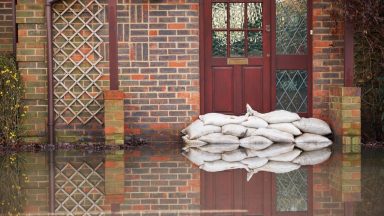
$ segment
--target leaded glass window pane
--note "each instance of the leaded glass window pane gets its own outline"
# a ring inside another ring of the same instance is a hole
[[[276,188],[277,192],[276,201],[276,210],[280,212],[301,211],[308,211],[308,180],[307,182],[308,176],[308,170],[305,168],[300,168],[300,169],[286,173],[280,174],[276,174]]]
[[[227,32],[225,31],[214,31],[212,37],[212,55],[215,57],[226,57],[227,55]]]
[[[276,70],[276,98],[277,102],[276,105],[276,109],[282,109],[294,112],[304,113],[307,112],[308,88],[308,76],[307,71],[303,70]]]
[[[242,29],[244,26],[244,19],[245,3],[230,3],[230,28],[235,29]]]
[[[277,54],[283,55],[284,54],[296,54],[298,55],[307,53],[307,0],[276,0],[276,42]]]
[[[227,27],[227,4],[225,3],[213,3],[212,6],[212,28],[215,29],[226,29]]]
[[[258,32],[248,32],[248,56],[261,56],[263,51],[263,45],[262,36],[262,32],[260,31],[256,31]]]
[[[261,29],[262,27],[262,3],[248,3],[247,7],[248,27],[249,28],[257,28]]]
[[[245,36],[243,31],[231,31],[230,34],[230,48],[231,54],[230,52],[231,57],[243,57],[245,54]]]

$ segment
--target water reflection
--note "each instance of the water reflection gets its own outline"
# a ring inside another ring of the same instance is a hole
[[[383,153],[375,153],[376,157],[372,157],[372,153],[354,154],[341,154],[337,149],[328,162],[311,167],[305,167],[289,173],[277,175],[265,172],[261,172],[254,176],[250,182],[246,182],[246,171],[239,170],[211,173],[202,172],[181,155],[178,146],[170,145],[151,145],[128,151],[89,153],[74,151],[60,151],[54,153],[54,180],[49,181],[49,153],[25,153],[1,156],[0,189],[0,200],[8,205],[1,205],[1,213],[17,214],[19,212],[40,215],[48,213],[50,204],[54,204],[54,213],[68,215],[100,215],[104,214],[131,215],[220,215],[383,215],[384,208],[381,204],[384,200],[383,194],[377,192],[382,188],[384,160]],[[54,189],[53,200],[49,200],[49,188],[53,183]],[[28,176],[29,182],[25,181]]]

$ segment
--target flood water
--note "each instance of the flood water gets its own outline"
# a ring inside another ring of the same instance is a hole
[[[166,144],[142,146],[132,150],[104,152],[65,151],[11,154],[0,156],[0,213],[14,215],[20,214],[33,215],[47,215],[50,209],[58,215],[296,215],[358,215],[377,216],[384,215],[384,150],[364,150],[360,153],[343,154],[334,147],[330,161],[312,167],[303,167],[298,170],[284,174],[275,174],[260,172],[247,183],[245,171],[238,170],[215,173],[202,172],[180,154],[180,145]]]

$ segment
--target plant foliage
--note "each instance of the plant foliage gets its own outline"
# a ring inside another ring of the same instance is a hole
[[[384,140],[384,0],[338,0],[336,9],[332,11],[332,15],[337,18],[344,17],[353,25],[355,32],[354,38],[355,40],[355,59],[354,82],[356,86],[361,87],[362,91],[362,127],[364,141],[380,141]]]
[[[25,114],[25,107],[22,101],[22,97],[24,94],[24,86],[19,72],[17,69],[16,62],[14,58],[9,56],[0,56],[0,144],[5,145],[15,145],[19,141],[21,134],[21,122],[22,118]]]

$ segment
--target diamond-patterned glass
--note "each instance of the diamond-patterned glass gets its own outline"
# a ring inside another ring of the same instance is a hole
[[[102,122],[97,115],[103,108],[102,101],[102,90],[98,82],[103,74],[98,65],[103,57],[100,51],[103,40],[98,34],[99,30],[103,27],[103,22],[98,18],[104,14],[104,7],[96,0],[65,0],[53,5],[53,45],[54,53],[53,57],[54,65],[54,78],[55,84],[54,88],[56,120],[61,119],[68,125],[76,119],[85,124],[94,119],[102,125]]]
[[[307,112],[308,90],[308,76],[307,71],[301,70],[277,70],[276,73],[276,109],[282,109],[294,112],[303,113]]]
[[[104,189],[104,178],[101,173],[103,172],[104,167],[104,163],[100,162],[97,166],[93,167],[84,162],[77,168],[69,162],[61,168],[56,166],[55,185],[56,189],[55,194],[55,213],[69,215],[104,215],[103,210],[100,206],[105,196],[103,191]]]
[[[307,211],[308,207],[308,183],[307,179],[308,171],[306,168],[302,168],[288,173],[280,174],[276,174],[276,189],[277,193],[276,200],[276,210],[281,212],[298,211]]]
[[[298,55],[307,53],[307,0],[276,0],[276,42],[277,54],[283,55],[284,54],[296,54]]]

